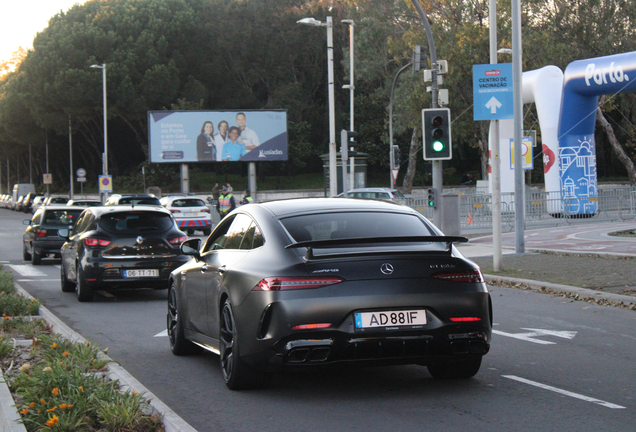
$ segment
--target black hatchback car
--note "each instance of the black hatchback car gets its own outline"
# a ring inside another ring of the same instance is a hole
[[[62,247],[61,282],[62,291],[69,292],[75,290],[79,301],[83,302],[92,300],[95,289],[141,288],[168,289],[170,272],[189,260],[180,250],[180,245],[189,238],[178,229],[171,213],[161,207],[147,206],[110,206],[85,208],[71,232],[59,232],[68,236],[68,240]]]
[[[59,255],[65,239],[58,234],[58,230],[72,228],[75,222],[83,210],[83,207],[74,207],[62,205],[55,206],[40,207],[35,213],[31,219],[24,219],[23,224],[28,225],[23,236],[23,260],[31,261],[33,265],[39,265],[42,258],[52,254]]]

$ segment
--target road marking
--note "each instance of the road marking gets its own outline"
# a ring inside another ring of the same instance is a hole
[[[29,277],[48,276],[44,273],[33,266],[29,264],[30,265],[9,265],[10,269],[11,268],[22,276]]]
[[[575,331],[559,331],[539,329],[526,328],[522,328],[522,330],[530,330],[530,333],[518,333],[516,334],[508,333],[496,330],[492,330],[492,333],[504,336],[518,339],[540,344],[557,344],[554,342],[546,341],[538,339],[533,339],[533,337],[548,336],[554,336],[566,339],[572,339],[576,336],[577,332]]]
[[[56,279],[18,279],[15,281],[20,282],[40,282],[45,281],[58,282],[61,280],[58,278]]]
[[[533,381],[522,378],[512,375],[502,375],[502,377],[506,378],[530,385],[547,390],[585,401],[594,403],[613,409],[626,409],[626,407],[618,405],[572,392],[554,387]]]
[[[155,337],[168,337],[167,329],[159,333],[154,336]]]

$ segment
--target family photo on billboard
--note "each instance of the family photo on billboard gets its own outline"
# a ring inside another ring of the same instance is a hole
[[[287,160],[287,120],[286,111],[281,110],[269,111],[260,110],[246,111],[149,111],[149,138],[151,159],[152,163],[173,162],[224,162],[270,160]]]

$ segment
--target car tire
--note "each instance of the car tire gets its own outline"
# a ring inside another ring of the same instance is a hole
[[[219,341],[220,355],[220,362],[224,380],[227,387],[232,390],[238,390],[260,388],[267,386],[270,380],[270,375],[256,371],[246,364],[240,357],[240,341],[230,301],[226,300],[222,308],[221,317]]]
[[[202,350],[199,346],[186,339],[184,333],[183,322],[179,308],[175,286],[173,285],[169,289],[168,299],[167,329],[171,351],[175,355],[180,356],[198,353]]]
[[[475,356],[459,361],[451,361],[444,363],[439,363],[429,364],[427,367],[432,376],[437,379],[467,379],[475,376],[478,372],[481,366],[482,356]]]
[[[38,253],[35,249],[32,249],[31,257],[31,261],[32,265],[40,265],[41,263],[41,261],[42,255]]]
[[[186,234],[190,236],[194,234],[194,230],[190,229],[189,229],[185,232],[188,233]]]
[[[23,260],[26,261],[31,261],[31,254],[28,253],[26,248],[26,244],[23,244]]]
[[[203,235],[207,237],[208,236],[211,234],[211,229],[203,229],[202,231]]]
[[[78,264],[76,271],[76,276],[77,280],[76,287],[76,292],[78,301],[83,302],[91,302],[93,299],[93,295],[94,295],[92,287],[88,286],[87,284],[80,266]]]
[[[71,282],[70,282],[66,276],[65,268],[63,262],[60,266],[60,272],[61,288],[62,292],[73,292],[75,289],[75,285]]]

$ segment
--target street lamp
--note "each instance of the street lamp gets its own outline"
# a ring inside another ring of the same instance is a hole
[[[102,157],[103,161],[103,170],[102,175],[108,175],[108,166],[107,127],[107,94],[106,71],[106,65],[105,63],[101,65],[94,64],[89,67],[94,68],[102,69],[103,81],[103,119],[104,141],[104,152]]]
[[[350,19],[345,19],[340,22],[342,22],[350,25],[350,48],[349,52],[350,68],[350,83],[347,85],[343,85],[343,88],[350,90],[350,131],[354,131],[354,88],[355,90],[354,81],[354,20]],[[350,181],[349,183],[351,188],[355,188],[355,157],[351,155],[350,162]]]
[[[327,27],[327,43],[328,65],[328,88],[329,110],[330,143],[329,144],[329,168],[330,186],[329,195],[333,197],[337,195],[336,139],[335,122],[335,107],[334,84],[333,53],[333,30],[332,17],[327,15],[325,23],[317,20],[312,17],[300,19],[296,22],[299,24],[322,27]]]

